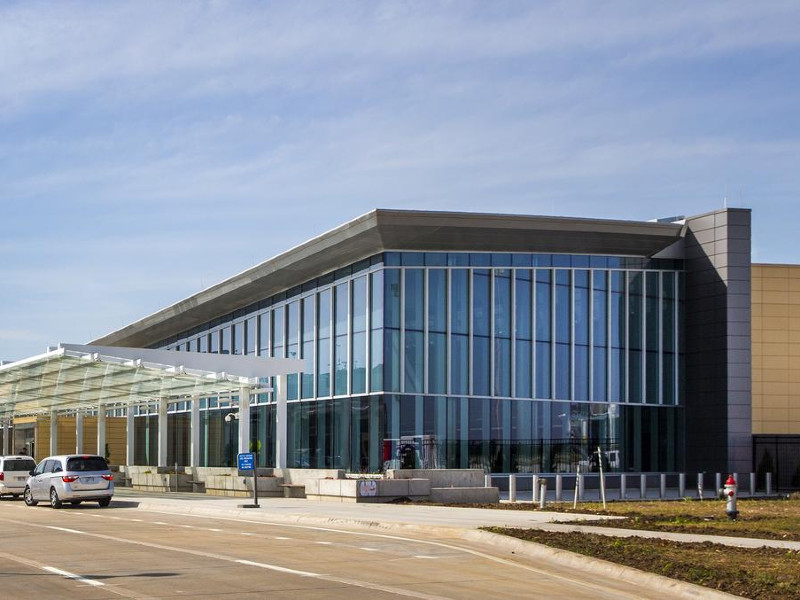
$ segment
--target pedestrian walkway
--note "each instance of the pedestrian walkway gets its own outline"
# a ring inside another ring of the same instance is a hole
[[[252,503],[252,499],[181,493],[143,493],[118,487],[114,503],[129,503],[141,509],[177,513],[215,515],[266,521],[376,528],[380,529],[425,528],[464,530],[485,527],[526,528],[568,532],[573,531],[619,537],[637,537],[655,538],[685,542],[710,542],[723,545],[749,548],[770,547],[800,551],[800,541],[790,541],[624,529],[579,524],[583,521],[595,521],[603,517],[591,514],[571,514],[549,511],[472,508],[409,504],[383,504],[324,502],[304,499],[270,498],[260,499],[260,509],[244,509],[239,505]],[[618,519],[622,517],[604,517],[610,519]]]

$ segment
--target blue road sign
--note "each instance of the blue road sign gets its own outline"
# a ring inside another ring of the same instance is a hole
[[[238,453],[238,470],[254,470],[255,466],[254,453]]]

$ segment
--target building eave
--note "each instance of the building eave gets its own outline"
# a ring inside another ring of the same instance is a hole
[[[102,345],[146,347],[183,331],[188,330],[331,271],[387,250],[432,251],[455,251],[530,252],[652,256],[682,237],[682,228],[680,224],[632,221],[538,216],[376,209],[189,297],[89,343]]]

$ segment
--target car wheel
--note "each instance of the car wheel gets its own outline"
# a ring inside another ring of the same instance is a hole
[[[56,509],[60,509],[63,504],[59,498],[57,492],[55,488],[51,488],[50,493],[50,504],[52,508]]]
[[[23,495],[25,504],[28,506],[36,506],[38,503],[38,501],[34,500],[30,488],[26,487]]]
[[[100,500],[99,499],[98,503],[100,507],[106,507],[110,506],[111,498],[105,498]]]

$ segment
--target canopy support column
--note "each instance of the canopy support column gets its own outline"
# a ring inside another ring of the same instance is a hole
[[[287,399],[288,379],[286,375],[275,376],[275,388],[274,392],[276,401],[276,444],[275,467],[281,469],[286,468],[287,448]]]
[[[239,393],[239,402],[238,413],[239,417],[238,421],[239,449],[239,453],[246,453],[250,451],[250,386],[241,386]]]
[[[75,422],[76,430],[76,454],[80,454],[84,453],[84,414],[82,410],[76,411],[76,418]]]
[[[168,460],[167,456],[168,448],[168,415],[167,411],[168,405],[166,398],[160,398],[158,402],[158,461],[157,466],[162,467],[167,467]]]
[[[130,466],[135,464],[135,429],[134,416],[135,406],[129,405],[126,410],[126,464]]]
[[[58,416],[56,411],[50,411],[50,423],[49,446],[49,453],[51,456],[59,454],[58,449]]]
[[[200,467],[200,415],[199,411],[200,405],[200,401],[199,397],[192,397],[190,403],[190,463],[192,467]]]
[[[100,456],[106,457],[106,410],[104,406],[100,405],[97,412],[97,454]]]
[[[11,438],[13,434],[13,430],[10,421],[5,421],[3,428],[3,454],[8,455],[12,454],[11,448],[12,446],[11,442]]]

